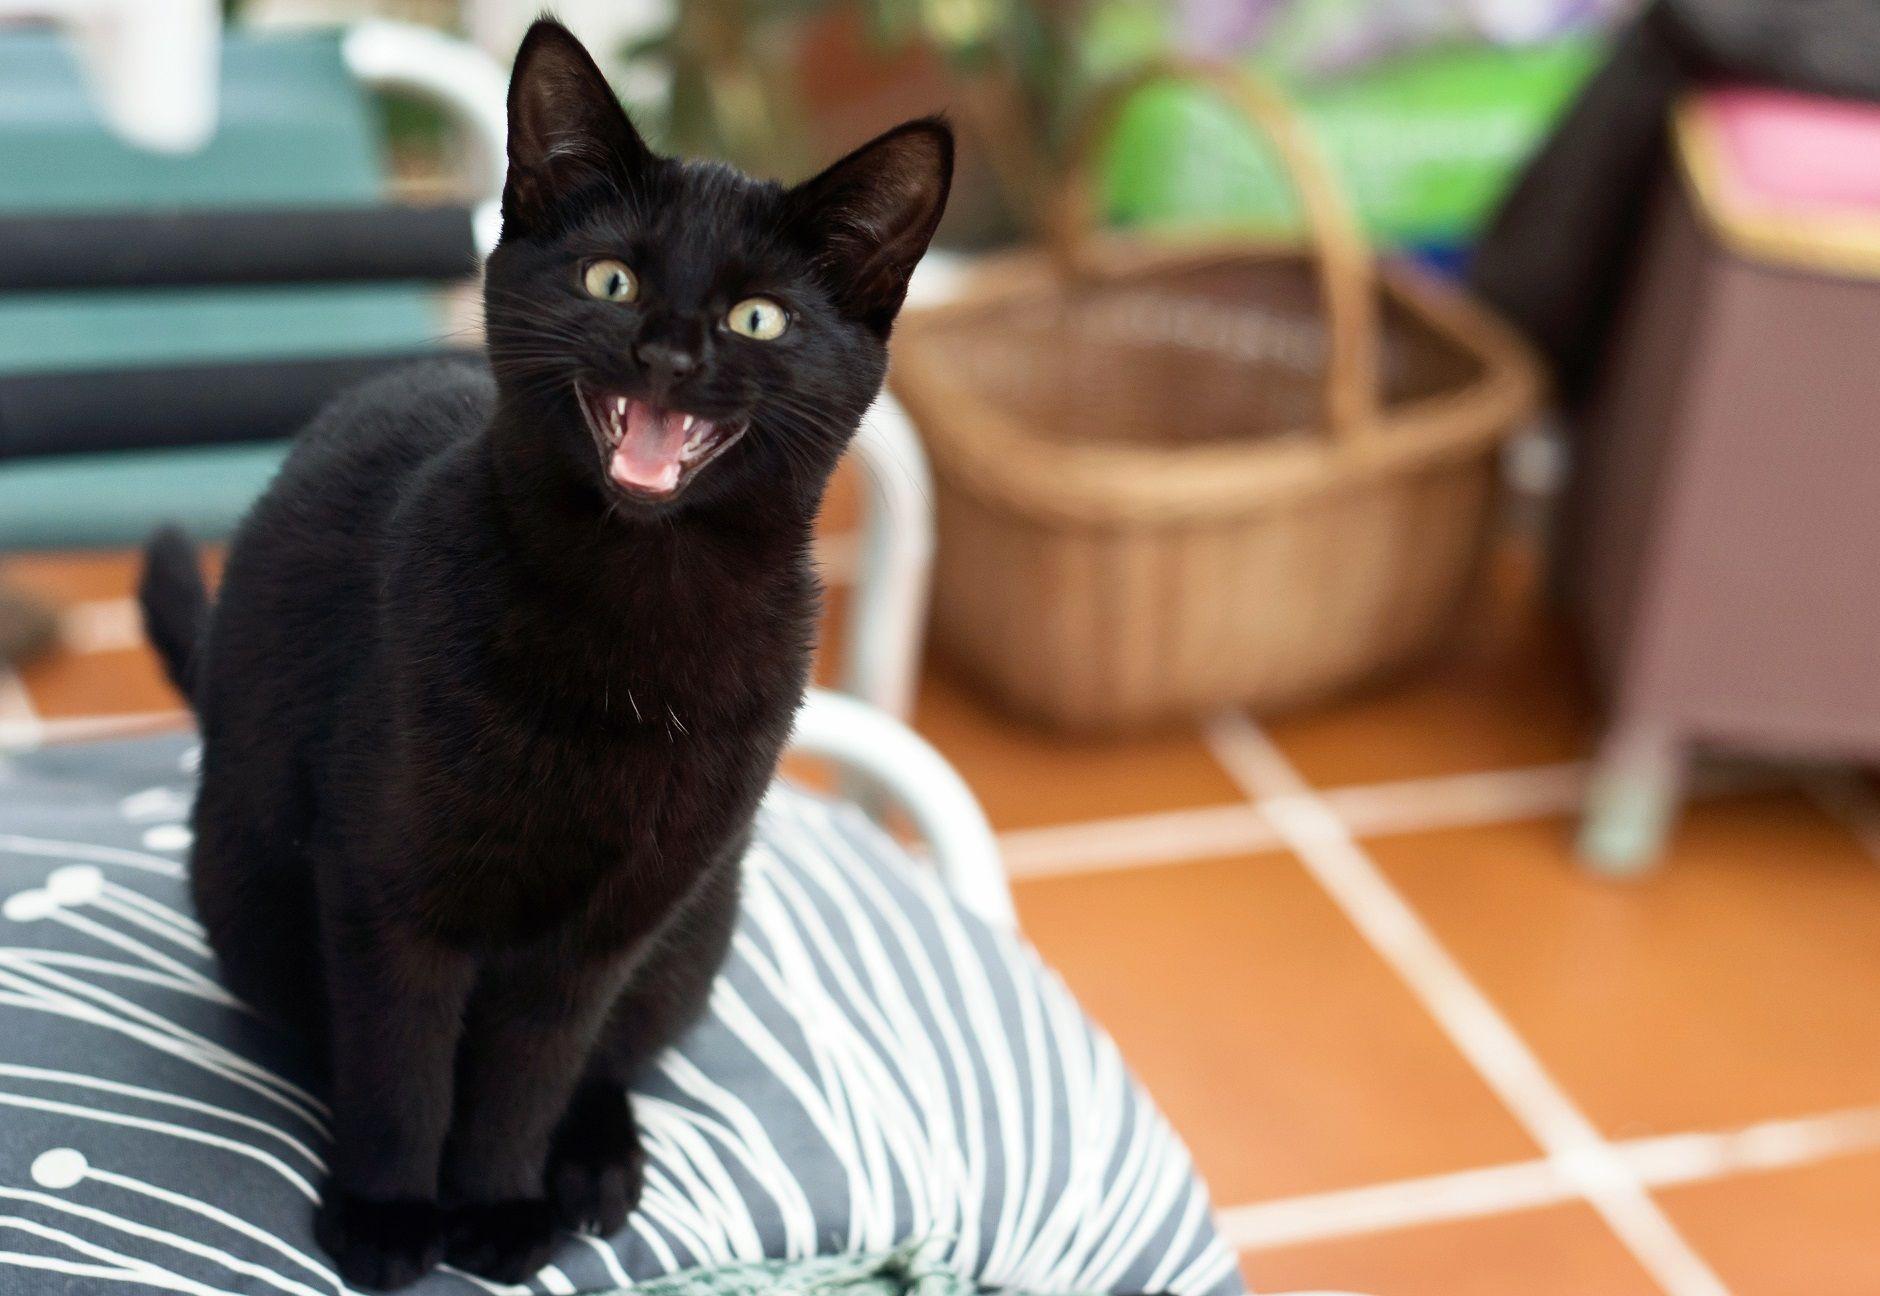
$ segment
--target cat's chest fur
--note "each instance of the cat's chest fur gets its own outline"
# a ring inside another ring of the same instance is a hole
[[[558,936],[599,949],[627,946],[741,843],[787,734],[806,676],[818,595],[803,552],[808,530],[754,533],[695,524],[690,527],[537,535],[528,546],[466,544],[462,537],[500,535],[498,527],[453,528],[411,535],[387,585],[382,620],[395,733],[392,818],[422,844],[417,897],[435,930],[464,945],[496,945]],[[432,500],[422,512],[428,518],[453,516]],[[473,495],[463,502],[472,513],[492,506]],[[550,562],[529,561],[545,544]]]

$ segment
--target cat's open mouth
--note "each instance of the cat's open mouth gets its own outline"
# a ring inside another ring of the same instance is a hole
[[[597,445],[604,457],[607,478],[623,492],[651,501],[673,499],[702,468],[726,450],[744,431],[743,424],[729,425],[673,409],[662,408],[628,395],[577,385],[576,393]]]

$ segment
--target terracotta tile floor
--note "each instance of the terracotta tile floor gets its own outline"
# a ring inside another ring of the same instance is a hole
[[[1373,843],[1376,860],[1464,963],[1602,1131],[1622,1137],[1729,1126],[1880,1101],[1880,866],[1843,827],[1795,792],[1731,797],[1693,807],[1657,875],[1624,887],[1587,877],[1572,866],[1569,824],[1550,820],[1411,835]],[[1880,1180],[1875,1183],[1875,1247],[1880,1252]]]
[[[1559,628],[1533,612],[1532,571],[1510,560],[1472,634],[1424,671],[1355,699],[1256,729],[1239,716],[1128,742],[1071,743],[1004,721],[941,666],[927,671],[915,721],[973,783],[1000,831],[1026,931],[1116,1038],[1194,1149],[1255,1288],[1356,1291],[1379,1296],[1873,1296],[1880,1291],[1880,799],[1866,782],[1843,780],[1709,798],[1690,810],[1658,876],[1625,886],[1583,876],[1571,858],[1570,822],[1592,723]],[[124,555],[12,558],[0,572],[65,604],[66,650],[0,683],[0,741],[21,742],[91,733],[91,717],[175,712],[124,602],[133,574]]]
[[[1574,664],[1568,632],[1551,618],[1537,614],[1527,594],[1539,577],[1525,555],[1510,553],[1494,569],[1495,582],[1473,619],[1476,629],[1423,668],[1351,699],[1271,722],[1269,735],[1304,778],[1319,788],[1530,767],[1579,758],[1590,745],[1591,728],[1585,688]]]
[[[1389,1232],[1364,1239],[1363,1243],[1316,1242],[1276,1248],[1244,1258],[1243,1269],[1250,1284],[1278,1290],[1346,1291],[1395,1296],[1399,1293],[1439,1293],[1443,1296],[1654,1296],[1660,1289],[1588,1207],[1571,1205]]]
[[[1299,1195],[1534,1157],[1538,1150],[1384,964],[1289,855],[1276,853],[1112,872],[1099,881],[1071,876],[1027,882],[1016,894],[1022,926],[1114,1038],[1187,1139],[1221,1202],[1243,1202]]]
[[[1712,1261],[1720,1276],[1738,1292],[1800,1292],[1812,1296],[1871,1296],[1876,1290],[1874,1259],[1880,1213],[1880,1153],[1860,1157],[1839,1158],[1781,1172],[1728,1178],[1668,1191],[1662,1197],[1673,1220]]]
[[[939,664],[926,672],[914,723],[969,779],[995,827],[1002,830],[1077,823],[1103,817],[1212,806],[1238,799],[1234,783],[1211,756],[1199,732],[1167,734],[1131,741],[1065,739],[1008,721],[986,707],[952,671]]]

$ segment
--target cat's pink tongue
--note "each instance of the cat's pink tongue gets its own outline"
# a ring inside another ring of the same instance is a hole
[[[683,415],[677,412],[658,410],[640,401],[629,401],[626,423],[609,465],[610,476],[620,486],[658,494],[669,493],[678,487],[681,471],[681,458],[686,436]]]

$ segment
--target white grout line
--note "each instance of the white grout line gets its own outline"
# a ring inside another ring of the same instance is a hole
[[[1233,1207],[1217,1212],[1217,1223],[1226,1244],[1236,1251],[1263,1250],[1387,1230],[1480,1218],[1561,1204],[1580,1198],[1580,1187],[1550,1159],[1535,1160]],[[1734,1130],[1642,1138],[1611,1144],[1611,1150],[1646,1187],[1665,1187],[1708,1182],[1736,1175],[1774,1171],[1880,1150],[1880,1108],[1868,1108],[1799,1119],[1766,1122]]]
[[[1364,851],[1328,805],[1310,789],[1282,753],[1242,715],[1227,714],[1208,723],[1207,736],[1217,758],[1381,957],[1389,962],[1455,1044],[1545,1152],[1550,1163],[1577,1188],[1669,1296],[1727,1296],[1727,1288],[1677,1230],[1637,1178]]]
[[[1577,809],[1584,795],[1587,767],[1582,761],[1543,766],[1403,780],[1389,783],[1324,790],[1318,795],[1353,833],[1364,836],[1412,832],[1548,817]]]
[[[1556,1204],[1576,1198],[1578,1194],[1548,1160],[1537,1160],[1221,1209],[1216,1212],[1216,1225],[1226,1246],[1238,1252],[1270,1249],[1362,1234],[1491,1216]]]
[[[1062,875],[1140,865],[1171,864],[1219,856],[1275,849],[1285,842],[1253,805],[1237,803],[1088,821],[1003,833],[999,839],[1009,875],[1016,878]],[[1522,769],[1413,779],[1330,790],[1321,795],[1353,832],[1363,837],[1551,816],[1577,807],[1584,788],[1585,766],[1579,762]]]
[[[1729,1176],[1804,1166],[1839,1157],[1880,1151],[1880,1106],[1835,1112],[1811,1117],[1763,1122],[1731,1131],[1681,1134],[1635,1139],[1614,1146],[1642,1181],[1654,1186],[1695,1183]]]
[[[1005,833],[999,839],[1009,874],[1015,878],[1060,875],[1138,865],[1165,864],[1276,848],[1284,844],[1278,832],[1250,805],[1240,803],[1088,821]],[[1585,765],[1570,763],[1524,769],[1415,779],[1331,790],[1322,795],[1354,832],[1368,836],[1549,816],[1575,808],[1583,791]]]
[[[98,738],[125,737],[177,728],[188,724],[191,718],[187,711],[179,710],[43,719],[35,719],[29,724],[9,722],[6,717],[4,680],[0,678],[0,750],[28,749],[52,743]]]
[[[1537,819],[1578,812],[1582,808],[1590,767],[1586,762],[1566,763],[1319,790],[1315,794],[1354,836],[1362,838]],[[1688,791],[1691,798],[1709,798],[1786,785],[1780,776],[1765,768],[1712,764],[1698,769]]]
[[[62,609],[59,614],[59,631],[61,646],[72,653],[85,654],[143,648],[145,644],[141,612],[135,600],[129,597],[79,601]]]
[[[1005,832],[998,837],[1009,875],[1016,880],[1185,862],[1275,849],[1285,842],[1253,805],[1239,803],[1110,818]],[[1323,790],[1317,795],[1355,837],[1364,838],[1546,818],[1577,811],[1583,797],[1588,766],[1579,761],[1525,768],[1417,778]],[[1693,796],[1725,794],[1761,785],[1754,776],[1720,767],[1700,771]]]
[[[1181,863],[1206,858],[1274,849],[1282,845],[1279,836],[1251,805],[1237,804],[1145,814],[1003,833],[997,838],[1008,875],[1015,879],[1091,872],[1148,865]]]
[[[37,745],[42,739],[45,726],[39,717],[19,675],[10,669],[0,665],[0,747],[24,747]]]

